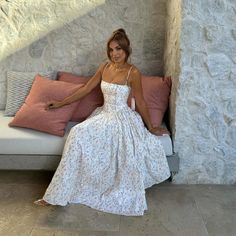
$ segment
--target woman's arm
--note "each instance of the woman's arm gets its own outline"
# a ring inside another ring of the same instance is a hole
[[[153,127],[152,123],[151,122],[149,111],[148,111],[146,103],[143,96],[143,92],[141,80],[141,75],[138,69],[134,68],[131,73],[130,78],[130,84],[132,88],[136,103],[137,106],[140,114],[149,131],[154,134],[159,135],[165,134],[169,134],[168,130],[165,129],[160,127]]]
[[[82,98],[92,91],[101,81],[103,69],[104,69],[104,64],[100,65],[100,66],[95,74],[85,85],[81,87],[77,90],[71,95],[67,97],[66,97],[61,101],[57,101],[48,103],[46,108],[48,109],[52,109],[61,107],[68,104],[72,103]]]

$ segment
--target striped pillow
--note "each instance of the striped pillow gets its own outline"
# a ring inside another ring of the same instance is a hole
[[[56,75],[53,71],[39,73],[37,72],[24,72],[8,71],[7,74],[7,93],[6,106],[4,114],[6,116],[14,116],[23,104],[26,98],[29,93],[34,80],[34,79],[37,73],[49,79],[55,79]]]

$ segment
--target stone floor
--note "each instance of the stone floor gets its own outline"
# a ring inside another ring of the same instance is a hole
[[[164,183],[154,186],[147,190],[148,211],[141,217],[127,217],[110,214],[97,211],[82,205],[71,205],[64,207],[55,206],[45,207],[36,206],[31,202],[41,197],[52,176],[52,172],[14,171],[0,171],[0,236],[12,236],[16,235],[29,236],[37,236],[41,235],[46,236],[66,236],[70,235],[85,236],[183,236],[236,236],[236,186],[210,185],[174,185],[170,183]]]

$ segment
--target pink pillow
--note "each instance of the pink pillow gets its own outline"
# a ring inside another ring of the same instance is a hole
[[[80,122],[84,120],[98,107],[103,105],[103,95],[99,84],[97,87],[93,89],[90,93],[80,100],[80,102],[77,106],[72,115],[71,120]],[[57,78],[59,81],[63,81],[72,83],[77,84],[85,84],[91,77],[78,76],[68,72],[59,72]]]
[[[59,101],[68,96],[77,90],[81,86],[79,85],[75,86],[74,84],[63,82],[49,80],[37,74],[32,85],[30,92],[22,106],[16,114],[14,118],[9,124],[9,126],[25,127],[41,131],[60,136],[64,136],[66,124],[70,119],[73,112],[77,105],[77,102],[67,105],[57,109],[45,110],[46,103],[52,101]]]
[[[171,77],[146,76],[142,76],[142,80],[143,94],[145,100],[150,114],[151,121],[153,126],[160,126],[165,113],[168,107],[169,101],[169,97],[171,89]],[[130,105],[132,90],[128,100],[129,107]],[[136,111],[138,111],[137,108],[136,106]]]

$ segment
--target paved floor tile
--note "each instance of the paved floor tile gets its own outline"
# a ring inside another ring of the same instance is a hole
[[[200,185],[198,186],[192,186],[192,193],[195,199],[199,211],[202,216],[209,234],[211,236],[236,236],[236,186],[218,185],[214,185],[208,186]]]
[[[97,211],[86,206],[74,204],[69,205],[64,207],[58,206],[54,206],[46,207],[46,209],[40,213],[37,224],[41,227],[50,228],[57,228],[72,229],[82,230],[105,231],[119,231],[120,217],[121,216]]]
[[[42,197],[52,177],[53,172],[17,171],[0,171],[0,236],[35,236],[37,235],[74,236],[167,236],[236,236],[236,185],[177,185],[167,182],[154,186],[146,191],[148,209],[143,216],[135,217],[126,217],[97,211],[86,206],[82,205],[72,204],[65,207],[55,206],[42,207],[34,205],[33,201]]]
[[[206,229],[202,218],[198,211],[194,200],[189,192],[188,188],[182,187],[175,188],[165,187],[159,188],[157,185],[147,190],[148,211],[146,213],[143,217],[121,217],[120,231],[120,235],[123,236],[127,235],[132,236],[154,236],[158,235],[163,236],[174,236],[172,235],[181,236],[209,236]]]
[[[66,230],[68,231],[62,230],[61,231],[57,230],[47,229],[35,228],[30,235],[31,236],[119,236],[119,232],[115,232],[97,231],[76,231]]]

